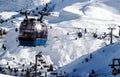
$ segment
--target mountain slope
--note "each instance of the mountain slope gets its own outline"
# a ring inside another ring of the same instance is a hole
[[[96,50],[103,47],[110,42],[109,40],[109,36],[108,36],[104,39],[98,39],[93,37],[93,33],[97,33],[99,37],[105,33],[109,33],[108,27],[114,27],[117,29],[113,31],[114,35],[118,36],[119,29],[118,27],[120,23],[119,18],[120,20],[119,8],[118,4],[119,0],[100,0],[102,1],[96,0],[73,0],[75,1],[67,0],[51,0],[51,4],[55,4],[54,12],[55,11],[56,11],[58,17],[51,17],[53,16],[44,17],[46,22],[48,26],[48,39],[46,47],[41,47],[43,46],[37,47],[18,47],[19,41],[18,43],[17,39],[19,32],[15,32],[15,28],[19,28],[20,24],[20,23],[24,18],[24,16],[20,16],[15,18],[16,19],[12,19],[14,22],[14,24],[10,21],[0,24],[1,27],[5,28],[8,32],[6,36],[5,36],[3,41],[1,38],[1,47],[4,43],[8,49],[5,51],[1,48],[0,47],[1,53],[1,59],[0,61],[1,65],[5,65],[9,60],[11,66],[13,67],[15,66],[19,68],[18,64],[20,63],[22,64],[26,64],[26,66],[31,62],[35,63],[35,55],[41,51],[44,56],[49,60],[48,62],[52,64],[56,65],[59,67],[61,67],[81,57],[80,61],[81,60],[83,60],[81,56],[88,54],[88,55]],[[1,18],[5,19],[11,17],[17,13],[13,12],[14,10],[18,10],[18,7],[14,7],[19,4],[24,4],[24,3],[24,1],[20,0],[17,1],[13,1],[16,5],[7,4],[9,5],[5,7],[6,3],[2,2],[0,6],[2,7],[1,13],[0,11]],[[43,0],[43,4],[42,2],[38,0],[34,0],[33,4],[28,6],[34,9],[35,8],[39,6],[41,7],[42,6],[48,2],[50,1],[48,0]],[[103,53],[96,53],[95,57],[95,61],[98,59],[101,61],[102,60],[104,56],[98,56]],[[75,74],[79,74],[77,73],[84,74],[86,71],[85,75],[91,69],[87,68],[86,69],[80,72],[76,72]],[[79,66],[75,67],[79,69],[88,65],[90,63],[86,64]],[[82,38],[79,38],[77,34],[79,31],[82,32]],[[100,67],[102,68],[107,66],[107,65],[113,57],[111,57],[108,62],[105,63],[105,66]],[[118,42],[119,38],[113,38],[113,42]],[[29,4],[30,1],[26,1],[25,4],[26,4]],[[73,68],[76,65],[71,64]],[[70,74],[71,76],[73,72],[69,71],[68,72],[72,73]],[[70,35],[66,35],[69,31]],[[27,8],[26,5],[24,5],[24,8]],[[49,28],[49,26],[52,26],[52,29]],[[91,61],[91,64],[95,62],[94,61]],[[66,66],[67,69],[71,67],[67,66]],[[85,34],[85,29],[87,29],[87,31]],[[100,73],[105,71],[98,71]],[[73,63],[77,64],[79,63],[75,62]],[[77,39],[77,40],[74,39],[78,38]],[[15,60],[12,59],[15,58]],[[11,1],[13,0],[8,0]]]
[[[90,54],[86,55],[85,55],[69,64],[60,69],[63,73],[65,70],[66,74],[66,75],[73,76],[86,76],[92,71],[90,70],[94,70],[97,75],[98,73],[98,76],[102,77],[106,76],[113,77],[112,72],[112,70],[109,65],[112,64],[112,59],[115,58],[120,58],[119,54],[120,52],[119,53],[120,48],[119,50],[120,46],[119,48],[120,44],[119,43],[115,43],[117,44],[110,45],[102,48],[94,52],[89,55]],[[114,77],[119,77],[120,75],[118,75]],[[92,55],[92,58],[90,58],[90,55]],[[88,59],[88,61],[85,60]]]

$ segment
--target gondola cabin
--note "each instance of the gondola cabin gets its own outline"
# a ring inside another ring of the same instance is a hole
[[[39,20],[37,19],[31,18],[29,19],[23,19],[25,20],[21,22],[19,32],[19,37],[18,38],[20,47],[21,46],[44,46],[46,44],[47,40],[47,25]]]

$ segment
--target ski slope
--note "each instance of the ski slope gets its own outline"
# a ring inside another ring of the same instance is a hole
[[[16,0],[9,0],[10,4],[6,1],[4,2],[0,2],[0,15],[2,19],[8,19],[12,17],[13,15],[17,17],[16,18],[11,20],[15,22],[13,23],[10,21],[0,24],[1,27],[6,29],[7,31],[7,35],[3,37],[5,39],[0,39],[0,47],[1,45],[0,51],[1,55],[0,56],[0,64],[4,66],[5,66],[8,61],[11,67],[18,67],[18,68],[22,67],[17,64],[25,64],[27,68],[28,66],[29,68],[29,63],[31,62],[35,63],[35,55],[42,51],[42,53],[45,57],[48,63],[55,65],[57,68],[61,67],[61,70],[64,71],[68,72],[70,76],[75,75],[85,75],[89,73],[91,69],[95,69],[96,70],[98,74],[100,74],[104,72],[108,72],[109,68],[108,65],[112,60],[112,58],[118,57],[119,59],[119,40],[120,38],[117,38],[113,37],[113,42],[116,44],[110,45],[109,45],[110,39],[111,38],[107,37],[104,39],[100,39],[102,40],[93,37],[93,32],[97,33],[99,37],[104,34],[104,32],[108,33],[111,32],[107,29],[110,27],[114,27],[116,28],[113,32],[114,35],[118,36],[120,21],[120,7],[119,5],[120,1],[118,0],[88,0],[72,0],[74,1],[68,0],[52,0],[50,5],[55,4],[55,7],[53,12],[55,11],[57,15],[57,17],[52,16],[44,17],[46,24],[47,22],[48,28],[48,39],[46,47],[41,46],[33,47],[25,47],[19,46],[18,47],[19,43],[17,39],[19,32],[15,32],[15,28],[19,28],[20,24],[20,23],[24,18],[24,16],[20,16],[16,14],[19,14],[14,11],[19,10],[20,10],[22,6],[24,9],[34,9],[37,7],[41,7],[47,3],[51,0],[30,0],[26,1],[20,0],[14,1]],[[84,59],[90,55],[91,54],[93,54],[93,59],[90,60],[90,62],[80,64]],[[82,31],[82,38],[78,38],[77,34],[76,33],[80,31]],[[3,50],[2,48],[2,44],[5,44],[7,50]],[[74,67],[79,70],[77,72],[73,72]],[[85,29],[87,29],[87,33],[84,32]],[[70,35],[66,35],[69,31]],[[52,26],[52,29],[49,28],[49,26]],[[105,50],[105,52],[104,53],[101,51]],[[81,30],[77,29],[81,27]],[[6,8],[4,6],[7,4]],[[74,39],[77,38],[77,40]]]
[[[72,76],[80,76],[85,77],[83,76],[87,77],[91,71],[92,70],[94,69],[96,74],[98,74],[98,77],[102,77],[106,76],[110,77],[114,77],[112,74],[112,70],[110,66],[108,65],[112,64],[112,59],[114,58],[118,58],[120,57],[119,54],[119,47],[120,43],[117,43],[112,45],[106,46],[104,47],[99,49],[92,53],[91,52],[92,58],[90,58],[90,54],[84,55],[80,58],[79,58],[71,63],[65,66],[58,71],[60,74],[61,70],[63,75],[64,75],[64,70],[66,73],[65,75]],[[116,75],[115,77],[119,77],[120,75]],[[86,59],[87,57],[88,61],[86,63]],[[75,70],[77,71],[74,71]]]

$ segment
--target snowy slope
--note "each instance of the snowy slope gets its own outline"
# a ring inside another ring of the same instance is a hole
[[[0,3],[0,9],[6,11],[12,11],[24,9],[33,9],[37,7],[45,4],[51,1],[49,0],[6,0],[8,1],[1,0]]]
[[[100,49],[99,49],[93,53],[91,53],[92,57],[93,58],[90,58],[90,54],[82,56],[83,57],[79,58],[71,63],[67,65],[60,69],[60,72],[61,70],[63,74],[65,70],[66,74],[66,75],[73,76],[83,76],[87,77],[89,73],[90,73],[92,69],[95,70],[95,73],[98,74],[99,77],[105,77],[103,76],[113,77],[112,72],[112,70],[109,65],[112,64],[112,59],[114,58],[118,58],[120,57],[119,53],[120,43],[118,43],[104,47]],[[86,57],[88,60],[88,62],[86,62]],[[119,77],[120,75],[118,75],[114,77]],[[77,71],[74,71],[75,70]]]
[[[95,67],[98,73],[101,73],[107,71],[108,69],[108,65],[111,61],[114,55],[112,55],[112,51],[109,53],[104,52],[106,53],[99,52],[103,50],[98,50],[98,49],[103,47],[107,44],[109,44],[109,37],[106,38],[101,40],[96,38],[93,38],[93,32],[95,32],[100,36],[104,34],[104,32],[109,33],[108,27],[115,27],[116,29],[113,33],[118,36],[118,32],[119,28],[118,27],[120,23],[119,18],[120,20],[119,8],[120,10],[119,1],[119,0],[91,0],[51,0],[51,4],[55,4],[54,12],[55,10],[59,15],[60,16],[56,17],[51,16],[45,17],[45,21],[48,25],[48,39],[46,47],[18,47],[19,42],[17,41],[18,33],[19,32],[15,32],[15,28],[19,28],[20,23],[23,19],[25,17],[21,16],[14,19],[13,18],[14,24],[9,21],[0,25],[1,27],[5,28],[8,32],[6,36],[5,35],[4,40],[2,39],[0,40],[1,44],[0,47],[3,43],[6,45],[7,49],[5,52],[2,48],[0,48],[1,51],[0,62],[1,65],[5,65],[8,61],[12,67],[16,67],[20,68],[20,66],[18,66],[19,62],[22,66],[22,64],[26,64],[26,66],[28,66],[30,62],[35,62],[35,55],[41,51],[43,52],[43,54],[48,62],[48,63],[56,65],[59,67],[61,67],[68,64],[68,63],[72,62],[74,62],[65,67],[63,67],[63,70],[67,71],[71,75],[73,74],[72,69],[73,71],[73,67],[77,66],[78,70],[81,71],[75,73],[76,74],[85,74],[87,73],[91,70],[92,66],[90,65],[96,61],[98,62],[100,60],[103,64],[100,65],[99,68]],[[10,17],[17,14],[17,13],[13,11],[18,10],[22,7],[27,9],[27,6],[30,6],[29,9],[34,9],[39,6],[41,6],[50,1],[48,0],[29,0],[25,2],[24,1],[26,0],[19,0],[11,2],[13,0],[8,0],[12,3],[2,2],[0,2],[0,10],[4,12],[0,12],[1,18],[5,19],[12,18]],[[83,55],[88,55],[93,52],[94,56],[93,60],[88,63],[84,63],[79,66],[78,63],[82,61],[84,59]],[[83,34],[82,38],[78,38],[76,32],[80,31],[79,30],[75,28],[82,28],[82,34]],[[103,55],[110,55],[110,58],[105,61],[107,63],[102,62],[102,59],[108,57]],[[119,38],[114,38],[114,42],[119,42]],[[104,49],[106,49],[106,51],[112,49],[109,47]],[[72,35],[66,35],[68,31]],[[120,46],[116,45],[112,48],[116,48]],[[87,29],[87,33],[84,32],[85,28]],[[86,68],[87,65],[91,66],[90,67]],[[52,26],[52,29],[49,28],[49,26]],[[107,68],[106,71],[102,68]],[[117,54],[117,50],[114,50],[116,53]],[[4,6],[7,4],[6,8]],[[65,70],[68,69],[71,68],[70,70]],[[14,3],[16,4],[14,6],[13,2]],[[79,70],[82,68],[83,70]],[[76,60],[77,58],[77,61],[73,61]],[[77,40],[74,39],[77,38]],[[15,60],[12,59],[15,58]],[[30,2],[33,1],[32,3]]]

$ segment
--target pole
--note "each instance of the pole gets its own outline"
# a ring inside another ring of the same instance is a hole
[[[111,37],[110,44],[112,44],[113,43],[112,39],[113,41],[112,37],[113,29],[111,27],[110,39]]]
[[[35,57],[35,77],[37,77],[37,54]]]
[[[114,43],[113,42],[113,30],[116,29],[111,27],[107,29],[111,30],[110,33],[110,44]]]
[[[119,28],[119,33],[118,33],[120,37],[120,26],[118,26]]]

